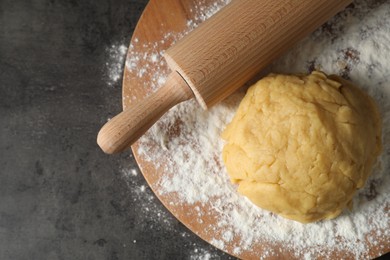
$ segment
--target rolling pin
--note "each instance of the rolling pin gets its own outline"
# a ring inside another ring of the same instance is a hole
[[[164,57],[172,71],[165,83],[160,89],[143,100],[135,103],[106,123],[99,132],[97,139],[98,144],[105,153],[115,153],[123,151],[137,140],[165,113],[176,104],[195,97],[200,105],[206,109],[227,97],[247,82],[274,60],[299,41],[347,6],[353,0],[231,0],[233,1],[165,52]]]

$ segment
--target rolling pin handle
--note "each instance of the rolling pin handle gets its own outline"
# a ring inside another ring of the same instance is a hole
[[[168,77],[165,85],[144,99],[134,103],[124,111],[113,118],[104,125],[99,132],[97,138],[97,143],[105,153],[110,154],[121,152],[127,149],[145,133],[157,120],[171,108],[179,103],[189,99],[193,97],[193,93],[190,88],[181,76],[176,72],[172,72]]]

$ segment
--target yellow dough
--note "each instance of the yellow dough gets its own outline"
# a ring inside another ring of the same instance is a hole
[[[247,197],[256,205],[290,219],[305,223],[337,217],[346,206],[351,206],[351,200],[356,191],[364,185],[381,150],[381,122],[377,107],[371,98],[349,82],[336,76],[327,76],[319,71],[308,75],[269,75],[250,87],[241,103],[232,121],[221,135],[226,141],[222,156],[232,182],[238,184],[238,192]]]

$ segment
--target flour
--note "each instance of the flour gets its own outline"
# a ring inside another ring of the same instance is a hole
[[[137,71],[137,77],[141,78],[148,74],[150,81],[144,81],[144,87],[153,91],[155,91],[165,82],[166,78],[170,71],[166,65],[166,63],[163,57],[164,51],[162,47],[160,47],[167,43],[173,44],[198,26],[202,22],[209,18],[232,0],[216,0],[212,5],[206,5],[204,0],[199,0],[194,9],[189,11],[194,13],[194,18],[187,21],[187,27],[183,32],[177,33],[166,33],[162,38],[162,39],[156,42],[150,42],[142,43],[142,47],[150,51],[143,53],[135,52],[133,43],[130,45],[128,55],[127,54],[126,66],[129,71]],[[126,99],[135,100],[136,96],[124,96],[123,98],[126,104]],[[136,44],[140,43],[137,38],[132,41]]]
[[[202,249],[195,248],[189,257],[190,260],[210,260],[219,259],[219,256],[217,252],[210,252],[206,250]]]
[[[118,82],[122,75],[123,69],[123,65],[126,61],[124,60],[126,56],[127,48],[125,45],[120,45],[114,44],[108,48],[107,51],[109,57],[107,63],[106,61],[106,65],[108,72],[108,76],[109,80],[107,81],[109,86],[113,86],[114,84]]]
[[[133,169],[123,169],[122,173],[129,187],[129,195],[133,200],[134,204],[138,206],[136,210],[138,212],[146,219],[149,220],[149,224],[148,228],[153,228],[159,226],[163,226],[167,230],[174,233],[174,229],[173,222],[169,221],[169,217],[168,213],[157,206],[157,200],[145,183],[141,184],[140,185],[140,181],[137,177],[138,173],[136,169],[132,168]],[[136,243],[136,240],[133,241]]]
[[[149,187],[144,183],[142,178],[138,178],[139,171],[133,167],[128,169],[122,169],[121,172],[125,180],[129,187],[129,196],[133,201],[135,206],[134,210],[142,216],[142,222],[139,224],[146,223],[144,231],[151,232],[156,229],[162,230],[174,236],[181,236],[185,241],[184,246],[189,255],[189,259],[194,260],[210,260],[219,259],[220,254],[216,249],[211,247],[209,248],[205,247],[201,248],[197,243],[191,242],[190,235],[187,231],[183,232],[178,230],[177,223],[167,211],[163,209],[158,200],[152,193]],[[137,240],[133,238],[132,243],[136,245]]]
[[[340,75],[351,80],[362,87],[378,102],[383,118],[383,138],[384,150],[372,176],[368,181],[364,189],[360,190],[353,200],[354,208],[350,211],[346,210],[342,215],[332,221],[323,221],[306,225],[285,219],[256,207],[247,199],[237,194],[235,186],[230,183],[221,159],[221,152],[224,142],[219,138],[221,132],[230,121],[244,93],[241,90],[208,111],[203,111],[194,100],[180,104],[172,109],[141,138],[138,153],[144,160],[153,162],[157,170],[161,175],[156,189],[161,197],[170,196],[172,206],[193,205],[199,224],[212,213],[217,215],[217,223],[206,227],[209,232],[216,235],[209,242],[223,250],[229,249],[237,255],[249,250],[256,244],[269,245],[256,255],[261,260],[288,252],[297,258],[310,259],[321,257],[330,258],[333,252],[346,252],[347,257],[360,258],[368,258],[370,244],[374,246],[389,243],[390,235],[389,219],[390,195],[390,14],[390,3],[385,1],[357,0],[354,4],[297,45],[285,55],[268,67],[270,71],[284,73],[307,72],[317,69]],[[169,72],[162,58],[163,53],[159,47],[167,42],[175,42],[227,3],[229,1],[217,1],[209,7],[199,2],[194,19],[187,21],[188,30],[179,34],[168,33],[160,42],[147,43],[148,53],[137,53],[131,45],[126,68],[141,79],[148,73],[151,77],[151,82],[145,82],[145,87],[156,91],[163,83]],[[202,211],[203,205],[209,205],[212,212]]]

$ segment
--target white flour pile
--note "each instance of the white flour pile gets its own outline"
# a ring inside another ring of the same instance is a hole
[[[349,256],[360,259],[367,258],[369,247],[367,241],[374,246],[380,246],[390,241],[389,211],[390,205],[390,23],[390,1],[356,0],[354,4],[303,41],[283,57],[270,66],[270,71],[283,73],[308,72],[314,69],[320,69],[329,74],[338,74],[350,79],[365,90],[378,102],[383,118],[383,136],[384,150],[372,177],[354,199],[354,208],[334,220],[305,225],[282,218],[253,206],[250,202],[236,193],[235,188],[229,181],[221,159],[222,142],[220,133],[231,119],[243,93],[238,93],[206,112],[194,101],[183,103],[171,110],[141,139],[138,153],[144,160],[154,162],[157,169],[161,174],[158,190],[161,196],[173,195],[179,198],[171,202],[176,206],[183,204],[210,204],[214,212],[218,217],[216,226],[210,227],[211,233],[222,229],[224,234],[219,234],[212,240],[212,244],[223,250],[233,243],[233,238],[240,238],[234,245],[233,253],[238,255],[245,250],[250,250],[253,244],[265,242],[283,246],[278,250],[291,251],[298,258],[330,257],[332,250],[348,252]],[[131,45],[126,68],[141,78],[148,72],[153,81],[144,83],[146,87],[151,85],[153,90],[157,89],[164,81],[168,72],[165,67],[158,47],[166,41],[176,41],[187,32],[177,35],[170,33],[159,42],[146,44],[150,51],[146,53],[136,53]],[[209,17],[229,1],[217,1],[210,7],[206,7],[200,2],[196,18],[187,23],[189,31],[202,21]],[[268,249],[257,256],[261,259],[278,255],[279,251]],[[199,223],[209,213],[197,207]],[[141,60],[146,61],[140,68]],[[378,238],[382,241],[379,245]]]

